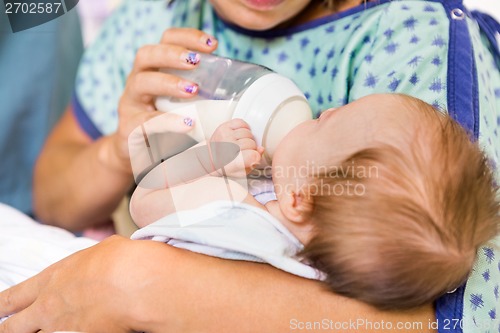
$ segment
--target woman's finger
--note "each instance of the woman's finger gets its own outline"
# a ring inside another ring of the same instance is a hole
[[[162,44],[170,44],[179,45],[189,49],[205,53],[210,53],[214,51],[217,47],[217,43],[216,39],[212,36],[205,33],[197,29],[189,28],[173,28],[166,30],[163,34],[161,41]]]
[[[150,114],[153,116],[143,123],[141,131],[142,132],[148,135],[162,133],[174,132],[177,133],[185,133],[189,131],[193,128],[195,122],[191,118],[168,112],[162,112],[156,111]]]
[[[39,285],[38,280],[43,278],[43,271],[42,273],[10,288],[1,292],[0,293],[0,318],[20,311],[28,307],[35,301],[38,296],[39,292]]]
[[[137,52],[132,73],[137,72],[154,69],[164,68],[183,69],[188,70],[196,67],[200,60],[200,56],[198,52],[189,50],[182,46],[161,44],[156,44],[154,45],[147,45],[140,48]]]
[[[148,102],[143,98],[146,97],[149,99],[154,96],[166,96],[184,98],[195,96],[198,91],[198,84],[188,81],[176,76],[160,72],[150,72],[141,72],[134,75],[129,78],[128,87],[127,86],[131,98],[144,102]]]
[[[35,311],[33,304],[27,308],[12,316],[0,325],[0,333],[33,333],[40,332],[40,322],[41,318],[39,316],[44,315],[39,311]]]
[[[182,137],[177,133],[184,133],[192,129],[193,121],[189,118],[170,113],[153,112],[151,113],[143,113],[147,116],[156,115],[135,128],[130,134],[128,138],[128,149],[133,173],[137,181],[141,177],[142,173],[161,159],[179,153],[179,146],[184,142],[193,142],[188,136]]]
[[[150,155],[152,151],[159,152],[165,149],[164,145],[170,141],[177,139],[172,133],[185,133],[191,130],[194,124],[193,120],[176,114],[155,111],[153,112],[145,112],[136,116],[142,119],[136,119],[137,126],[131,131],[128,137],[128,148],[132,164],[142,165],[141,161],[146,161],[143,163],[150,163]]]

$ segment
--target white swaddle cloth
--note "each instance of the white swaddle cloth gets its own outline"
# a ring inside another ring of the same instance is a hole
[[[323,274],[302,262],[296,255],[304,246],[281,223],[268,213],[262,210],[243,203],[234,203],[227,201],[217,201],[192,210],[179,212],[166,216],[134,233],[131,239],[149,239],[164,242],[173,246],[208,255],[226,259],[243,260],[267,263],[284,271],[303,277],[311,279],[321,279]]]
[[[0,291],[19,283],[37,274],[50,265],[78,251],[94,245],[96,242],[90,239],[81,237],[76,237],[71,233],[59,228],[39,224],[24,214],[11,207],[0,203]],[[0,323],[6,318],[0,318]]]

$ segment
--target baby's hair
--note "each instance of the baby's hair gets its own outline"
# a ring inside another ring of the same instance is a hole
[[[323,190],[313,195],[313,208],[312,217],[316,228],[314,237],[302,253],[314,266],[326,273],[326,282],[332,291],[364,301],[382,309],[410,308],[431,302],[446,292],[452,291],[464,283],[470,273],[479,246],[495,236],[499,230],[499,204],[495,198],[497,190],[487,159],[476,143],[471,141],[466,131],[450,117],[441,114],[429,105],[417,99],[400,95],[405,100],[402,104],[418,114],[411,140],[408,144],[409,154],[389,144],[379,144],[357,152],[327,173],[315,177],[316,185]]]

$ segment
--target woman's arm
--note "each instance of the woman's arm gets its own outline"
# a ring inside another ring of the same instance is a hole
[[[117,132],[94,141],[87,136],[78,123],[70,106],[50,135],[36,163],[34,177],[34,207],[35,213],[39,219],[46,223],[56,225],[69,230],[77,231],[93,225],[98,225],[108,220],[120,201],[134,183],[128,152],[127,136]],[[162,116],[162,128],[166,131],[182,132],[191,129],[183,123],[183,117],[172,114]],[[145,111],[139,118],[153,117],[161,113],[152,111]]]
[[[99,224],[107,220],[121,199],[132,185],[133,180],[129,161],[116,155],[115,140],[113,136],[105,136],[93,142],[80,127],[70,106],[65,113],[49,137],[36,163],[34,177],[34,207],[36,216],[46,223],[60,226],[69,230],[80,230],[86,227]]]
[[[209,45],[205,42],[211,38],[200,31],[192,29],[172,29],[165,32],[160,44],[143,46],[138,51],[132,70],[127,79],[123,94],[118,103],[118,122],[116,132],[92,142],[79,125],[70,107],[56,126],[43,149],[36,166],[34,178],[34,207],[36,215],[44,222],[60,226],[70,230],[77,230],[106,221],[120,200],[133,183],[128,144],[129,135],[138,127],[154,117],[166,114],[155,110],[154,101],[156,96],[172,96],[182,98],[189,98],[196,94],[190,89],[195,84],[177,77],[158,72],[158,68],[193,69],[196,65],[186,61],[185,57],[191,56],[187,49],[202,52],[211,52],[217,47],[215,40]],[[191,129],[180,116],[162,117],[162,131],[186,132]]]
[[[226,177],[218,177],[209,175],[185,184],[176,185],[172,188],[154,189],[150,189],[138,186],[132,196],[130,203],[130,210],[131,216],[135,224],[140,228],[142,228],[170,214],[180,211],[195,209],[202,206],[219,200],[241,202],[263,209],[266,208],[253,198],[242,184],[246,179],[238,181],[233,180]]]
[[[433,332],[428,326],[434,320],[433,309],[430,305],[415,310],[402,312],[382,312],[360,302],[332,294],[324,289],[319,282],[300,278],[281,271],[264,264],[218,259],[174,248],[165,244],[151,241],[132,241],[116,236],[88,249],[75,254],[50,267],[37,276],[0,294],[0,317],[13,312],[19,312],[0,326],[0,333],[67,330],[114,333],[135,331],[160,332],[231,332],[248,333],[311,332]],[[324,325],[308,329],[309,325]]]

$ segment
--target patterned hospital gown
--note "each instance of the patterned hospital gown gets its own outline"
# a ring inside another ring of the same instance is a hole
[[[249,31],[221,20],[205,0],[189,0],[175,1],[170,7],[166,1],[126,0],[104,27],[98,39],[85,55],[81,63],[73,105],[74,112],[82,128],[93,138],[111,133],[117,129],[117,105],[137,50],[145,44],[158,43],[165,29],[174,26],[191,27],[201,29],[215,36],[219,43],[216,54],[264,65],[294,80],[307,97],[315,116],[327,108],[340,106],[369,94],[385,92],[405,93],[419,98],[449,113],[463,125],[479,142],[491,159],[493,165],[499,165],[500,157],[500,81],[498,49],[491,34],[485,33],[483,20],[480,26],[459,0],[426,1],[422,0],[392,1],[383,0],[367,3],[342,13],[329,16],[296,27],[261,32]],[[437,317],[440,322],[439,332],[500,332],[500,305],[499,294],[500,272],[500,239],[496,238],[480,249],[474,271],[466,286],[440,299],[437,303]]]

